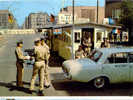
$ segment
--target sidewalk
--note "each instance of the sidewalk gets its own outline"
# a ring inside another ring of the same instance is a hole
[[[4,37],[0,35],[0,48],[4,46],[7,42],[4,38]]]
[[[16,86],[16,67],[11,65],[10,66],[7,70],[5,67],[0,67],[0,74],[1,72],[0,80],[1,78],[0,83],[0,96],[37,96],[36,92],[35,94],[34,92],[32,95],[28,93],[30,82],[32,74],[32,68],[30,67],[25,67],[24,70],[24,75],[23,79],[24,83],[24,88],[18,89]],[[61,67],[50,67],[49,71],[51,80],[51,83],[53,80],[57,80],[64,79]],[[51,95],[56,94],[54,89],[52,85],[51,88],[47,89],[48,90],[44,89],[45,95]],[[39,83],[37,78],[36,83],[35,90],[37,91],[39,89],[38,85]],[[50,92],[53,92],[53,94],[50,94]],[[3,77],[7,76],[6,77],[6,78]],[[8,72],[8,76],[7,74]]]

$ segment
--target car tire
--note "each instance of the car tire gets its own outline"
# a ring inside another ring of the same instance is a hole
[[[98,77],[94,79],[93,82],[93,86],[98,89],[104,88],[108,86],[109,84],[109,82],[107,78],[103,77]]]

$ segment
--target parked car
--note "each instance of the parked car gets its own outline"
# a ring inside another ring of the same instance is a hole
[[[88,58],[79,59],[71,60],[64,61],[63,64],[62,68],[66,77],[66,78],[77,81],[84,82],[89,82],[91,81],[96,88],[102,88],[108,85],[108,83],[116,83],[129,82],[133,82],[133,48],[100,48],[102,49],[97,49],[93,51],[92,52]]]

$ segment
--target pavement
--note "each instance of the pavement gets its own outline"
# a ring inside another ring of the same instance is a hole
[[[17,35],[13,35],[9,34],[7,35],[3,35],[3,39],[4,40],[0,41],[0,78],[0,96],[39,96],[37,95],[38,85],[38,78],[36,81],[36,85],[35,90],[36,90],[32,95],[28,93],[30,83],[32,72],[32,66],[29,66],[25,65],[24,70],[24,75],[23,79],[24,83],[24,88],[20,88],[22,89],[16,87],[16,68],[15,64],[16,60],[14,50],[15,52],[16,42],[17,41],[21,39],[24,41],[24,49],[28,48],[32,48],[34,39],[41,36],[40,34],[28,35],[29,34]],[[71,81],[64,78],[61,66],[50,66],[49,72],[50,72],[51,83],[51,87],[47,89],[44,89],[44,92],[45,96],[132,96],[133,94],[133,83],[123,84],[116,84],[112,85],[108,88],[99,90],[94,88],[90,85],[87,83],[83,83]]]
[[[16,87],[16,68],[15,64],[16,60],[15,57],[15,53],[14,53],[16,45],[16,41],[21,40],[21,38],[24,42],[24,49],[28,48],[32,48],[34,44],[33,45],[35,38],[36,38],[42,37],[41,36],[40,34],[34,35],[14,35],[8,34],[3,36],[3,40],[0,41],[0,96],[30,96],[32,95],[30,94],[28,94],[29,87],[32,73],[32,66],[27,66],[25,63],[24,71],[24,75],[23,79],[24,83],[24,88],[21,89]],[[56,66],[58,67],[54,66],[53,69],[51,66],[49,69],[51,79],[51,83],[54,80],[58,80],[58,76],[60,80],[61,79],[64,78],[63,75],[61,68],[62,67]],[[51,96],[56,94],[57,95],[62,95],[62,92],[61,94],[55,91],[52,85],[51,86],[49,89],[45,89],[44,91],[46,96]],[[34,89],[38,90],[38,78],[36,81],[36,88]],[[33,96],[35,96],[37,95],[36,92],[32,94]]]

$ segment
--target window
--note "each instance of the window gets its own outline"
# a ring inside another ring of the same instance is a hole
[[[102,40],[102,33],[101,32],[97,32],[97,42]]]
[[[116,18],[119,19],[120,18],[121,10],[119,9],[113,9],[112,12],[112,18]]]
[[[129,53],[128,55],[128,59],[129,61],[127,62],[132,63],[133,63],[133,53]]]
[[[103,53],[99,51],[95,50],[93,51],[92,51],[89,57],[90,59],[96,62],[98,62],[101,57]]]
[[[128,55],[127,53],[117,53],[110,55],[107,59],[106,64],[107,62],[110,63],[127,63],[128,61],[127,56],[128,58],[127,54]]]
[[[80,43],[80,32],[75,32],[75,43]]]

